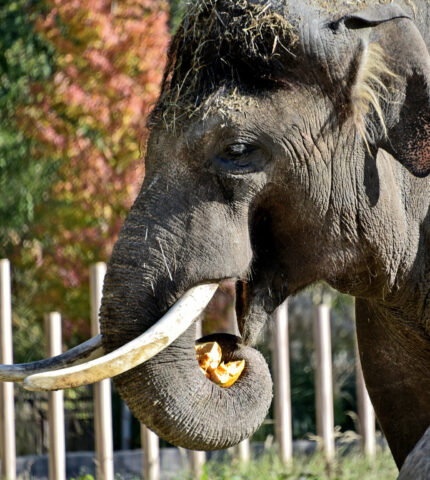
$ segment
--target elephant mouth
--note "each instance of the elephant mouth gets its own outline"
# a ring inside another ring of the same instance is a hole
[[[145,362],[163,350],[172,343],[188,329],[196,320],[206,307],[219,287],[219,282],[198,285],[187,291],[167,312],[160,320],[138,337],[110,353],[105,353],[103,348],[101,334],[58,356],[35,362],[25,364],[9,365],[0,365],[0,381],[23,382],[26,389],[37,391],[47,391],[71,388],[96,382],[119,375]],[[236,285],[236,310],[237,318],[243,318],[247,310],[248,302],[246,281],[237,280]],[[220,360],[224,363],[233,359],[229,354],[231,347],[227,341],[228,346]],[[224,344],[228,335],[218,334],[211,338]],[[205,337],[196,341],[197,343],[207,341]]]
[[[229,388],[238,380],[246,364],[245,360],[235,356],[232,360],[232,347],[234,343],[234,350],[238,350],[241,339],[235,335],[239,334],[236,319],[245,317],[248,305],[246,281],[230,278],[219,283],[220,287],[208,305],[206,312],[208,319],[210,334],[196,340],[195,350],[197,359],[201,372],[214,383],[224,388]],[[234,306],[235,316],[231,316],[232,310]],[[215,310],[215,323],[212,314]]]
[[[249,287],[247,282],[243,280],[238,280],[235,284],[235,289],[236,293],[235,298],[235,303],[236,317],[240,325],[243,321],[249,308]]]

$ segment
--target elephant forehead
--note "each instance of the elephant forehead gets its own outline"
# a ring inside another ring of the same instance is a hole
[[[285,57],[294,58],[290,51],[298,40],[297,28],[288,17],[287,2],[281,2],[275,7],[273,2],[248,2],[244,0],[201,0],[189,6],[170,48],[167,67],[161,95],[151,120],[154,124],[162,117],[166,126],[175,129],[194,116],[200,115],[202,111],[213,105],[214,99],[219,99],[218,93],[224,88],[233,91],[246,85],[255,87],[257,83],[269,83],[274,76],[281,76],[285,63]]]

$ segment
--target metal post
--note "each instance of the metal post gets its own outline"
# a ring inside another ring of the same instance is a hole
[[[53,391],[48,393],[48,412],[49,434],[49,480],[66,480],[66,475],[65,433],[64,420],[64,410],[63,391]],[[52,357],[62,353],[62,332],[61,315],[57,312],[52,312],[47,316],[45,330],[47,333],[48,346],[47,344],[47,354]]]
[[[16,476],[16,457],[15,432],[14,384],[10,382],[0,382],[0,452],[2,465],[1,466],[1,477],[7,480],[15,480]],[[0,364],[13,364],[12,337],[12,321],[11,288],[10,262],[4,258],[0,262]]]
[[[314,338],[316,349],[316,399],[317,421],[317,434],[322,439],[324,452],[327,461],[332,461],[335,455],[334,430],[333,393],[332,378],[332,366],[330,328],[330,308],[326,305],[319,305],[316,309],[314,317]]]
[[[375,421],[375,413],[368,394],[363,375],[357,344],[356,342],[356,375],[357,397],[360,435],[362,439],[362,446],[364,453],[369,459],[373,459],[376,454],[376,444]]]
[[[275,402],[275,434],[281,460],[285,463],[291,462],[293,454],[293,446],[292,423],[291,400],[290,374],[289,355],[288,320],[288,303],[286,300],[275,312],[274,316],[273,333],[273,354]]]
[[[206,454],[202,451],[198,451],[190,450],[189,461],[190,459],[190,469],[192,473],[193,479],[201,479],[203,472],[203,466],[206,460]],[[201,319],[196,321],[196,339],[202,338],[203,334],[202,323]]]
[[[96,438],[97,466],[97,478],[104,480],[114,480],[112,422],[111,391],[110,378],[97,383],[94,386],[94,418]],[[94,336],[100,333],[99,322],[99,312],[101,303],[103,282],[106,271],[106,265],[103,263],[97,263],[91,267],[90,272],[91,315],[91,325],[92,335]]]
[[[146,425],[141,424],[141,442],[143,451],[144,475],[144,480],[160,480],[160,468],[159,445],[159,439],[157,435],[145,426]]]

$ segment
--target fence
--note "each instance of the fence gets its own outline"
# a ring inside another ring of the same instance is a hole
[[[288,341],[288,307],[286,302],[275,311],[272,333],[273,347],[273,369],[275,392],[275,439],[281,459],[288,464],[293,458],[293,445]],[[325,304],[315,307],[314,326],[314,339],[316,355],[316,399],[317,435],[321,438],[325,456],[329,462],[335,454],[330,328],[330,310]],[[114,480],[113,458],[112,413],[110,379],[94,385],[94,406],[97,477],[106,480]],[[1,478],[12,480],[16,479],[14,388],[13,383],[0,383],[0,440]],[[49,479],[60,480],[66,479],[63,392],[50,392],[49,397]],[[10,264],[8,260],[0,260],[0,360],[2,364],[12,364],[12,322]],[[365,387],[360,364],[357,357],[357,389],[359,421],[364,453],[372,458],[375,454],[375,416]],[[144,461],[143,477],[147,480],[158,480],[160,476],[159,443],[158,437],[141,424],[141,439]],[[91,267],[90,275],[92,335],[99,333],[98,319],[105,265],[99,262]],[[47,315],[46,324],[48,343],[48,355],[55,355],[61,352],[61,315],[55,311]],[[190,452],[189,458],[190,466],[194,478],[200,478],[205,458],[204,452]],[[249,441],[245,441],[234,449],[234,454],[244,462],[250,459]]]

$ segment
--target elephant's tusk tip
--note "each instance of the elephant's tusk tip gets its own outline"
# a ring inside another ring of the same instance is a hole
[[[47,391],[44,389],[37,385],[34,385],[31,379],[31,377],[27,377],[23,382],[23,386],[25,390],[30,391],[36,392],[37,391]]]

